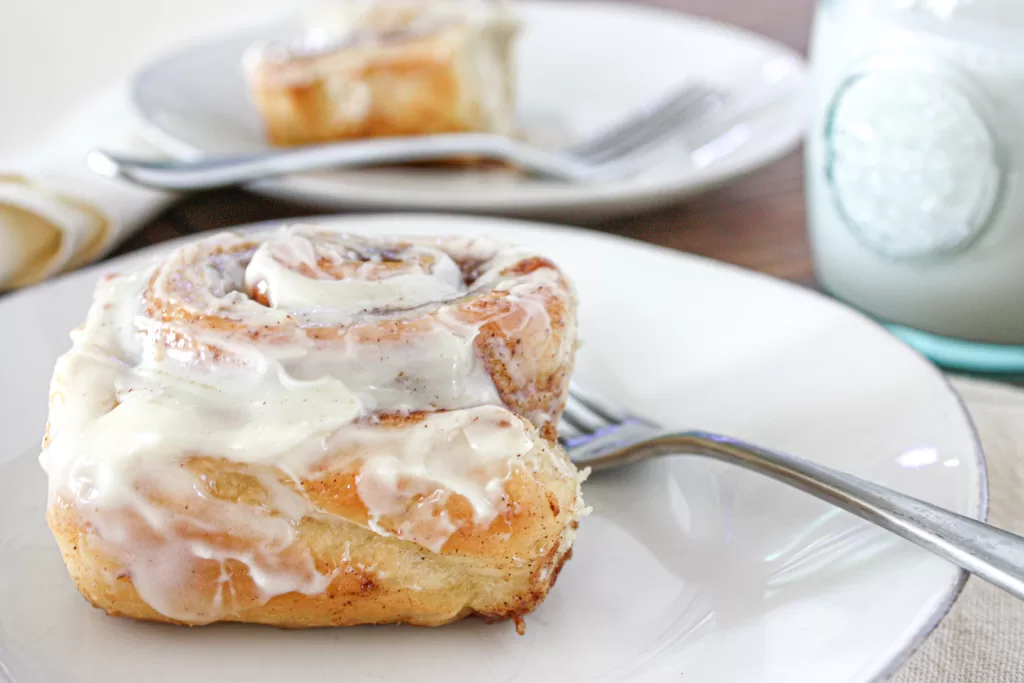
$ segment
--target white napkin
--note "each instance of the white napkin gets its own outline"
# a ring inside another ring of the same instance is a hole
[[[101,147],[144,155],[159,155],[158,151],[143,140],[143,125],[128,101],[125,88],[121,87],[103,94],[70,114],[66,122],[30,153],[14,159],[0,159],[0,291],[21,287],[100,258],[170,202],[175,195],[140,188],[96,175],[86,166],[85,155],[92,147]]]

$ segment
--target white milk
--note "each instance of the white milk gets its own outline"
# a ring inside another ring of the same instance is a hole
[[[824,0],[819,7],[811,45],[815,90],[806,154],[808,217],[815,261],[821,283],[833,294],[880,318],[945,336],[999,344],[1024,344],[1024,0]]]

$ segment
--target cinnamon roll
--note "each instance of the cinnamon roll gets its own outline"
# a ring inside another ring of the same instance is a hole
[[[271,144],[288,146],[371,137],[467,132],[489,132],[507,135],[516,133],[512,45],[518,27],[504,3],[487,0],[328,0],[333,11],[312,16],[306,29],[293,41],[253,45],[246,53],[243,65],[253,99]]]
[[[363,238],[312,224],[259,233],[225,233],[190,244],[147,266],[102,280],[85,323],[72,333],[73,346],[55,365],[41,462],[49,477],[48,520],[74,582],[89,601],[113,615],[193,625],[229,620],[301,627],[400,622],[434,627],[471,614],[520,621],[544,599],[568,556],[583,508],[579,475],[557,442],[556,424],[565,400],[576,345],[575,298],[571,285],[550,261],[527,250],[477,238]]]

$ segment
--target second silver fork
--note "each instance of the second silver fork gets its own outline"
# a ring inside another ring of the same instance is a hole
[[[465,133],[369,139],[274,150],[230,157],[213,157],[190,160],[144,159],[102,150],[90,151],[87,161],[93,171],[109,177],[119,177],[147,187],[168,190],[199,190],[245,183],[276,176],[311,170],[434,161],[463,157],[483,158],[507,162],[534,174],[574,182],[588,182],[622,177],[638,170],[637,166],[624,163],[630,157],[673,134],[722,105],[725,93],[702,84],[693,84],[685,87],[663,101],[593,139],[558,151],[547,151],[511,137],[484,133]]]
[[[650,420],[631,414],[607,399],[574,385],[561,424],[562,441],[575,464],[598,471],[667,455],[707,456],[764,475],[812,495],[903,537],[1020,598],[1024,598],[1024,538],[859,478],[799,457],[749,444],[726,436],[700,431],[671,432],[663,429]]]

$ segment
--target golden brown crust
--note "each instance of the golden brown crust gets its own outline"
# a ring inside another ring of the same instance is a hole
[[[533,610],[545,597],[569,555],[579,500],[575,477],[565,477],[565,467],[542,458],[536,471],[520,468],[508,482],[509,512],[484,529],[468,523],[452,536],[438,555],[394,536],[382,536],[364,527],[367,511],[356,493],[352,469],[325,472],[323,476],[301,482],[300,487],[323,515],[299,523],[296,561],[310,553],[320,574],[335,575],[328,588],[314,595],[288,593],[263,601],[245,563],[193,559],[187,587],[190,609],[198,615],[193,622],[166,617],[143,600],[124,565],[105,552],[103,542],[78,515],[74,505],[62,500],[48,509],[47,518],[72,577],[82,594],[95,606],[113,615],[182,624],[205,623],[202,609],[221,598],[223,614],[217,620],[261,623],[290,628],[400,622],[423,626],[437,626],[473,614],[492,620],[519,619]],[[267,494],[254,467],[217,459],[193,458],[187,464],[210,496],[250,504],[255,515],[268,514]],[[213,548],[244,547],[253,540],[184,527],[178,533],[191,535]],[[447,510],[456,519],[470,514],[464,500],[454,495]],[[155,493],[150,501],[171,508],[196,504],[195,500],[163,500]],[[140,520],[136,533],[144,544],[148,528]],[[564,459],[564,454],[552,449],[550,456]],[[284,473],[276,472],[281,481],[288,481]]]

